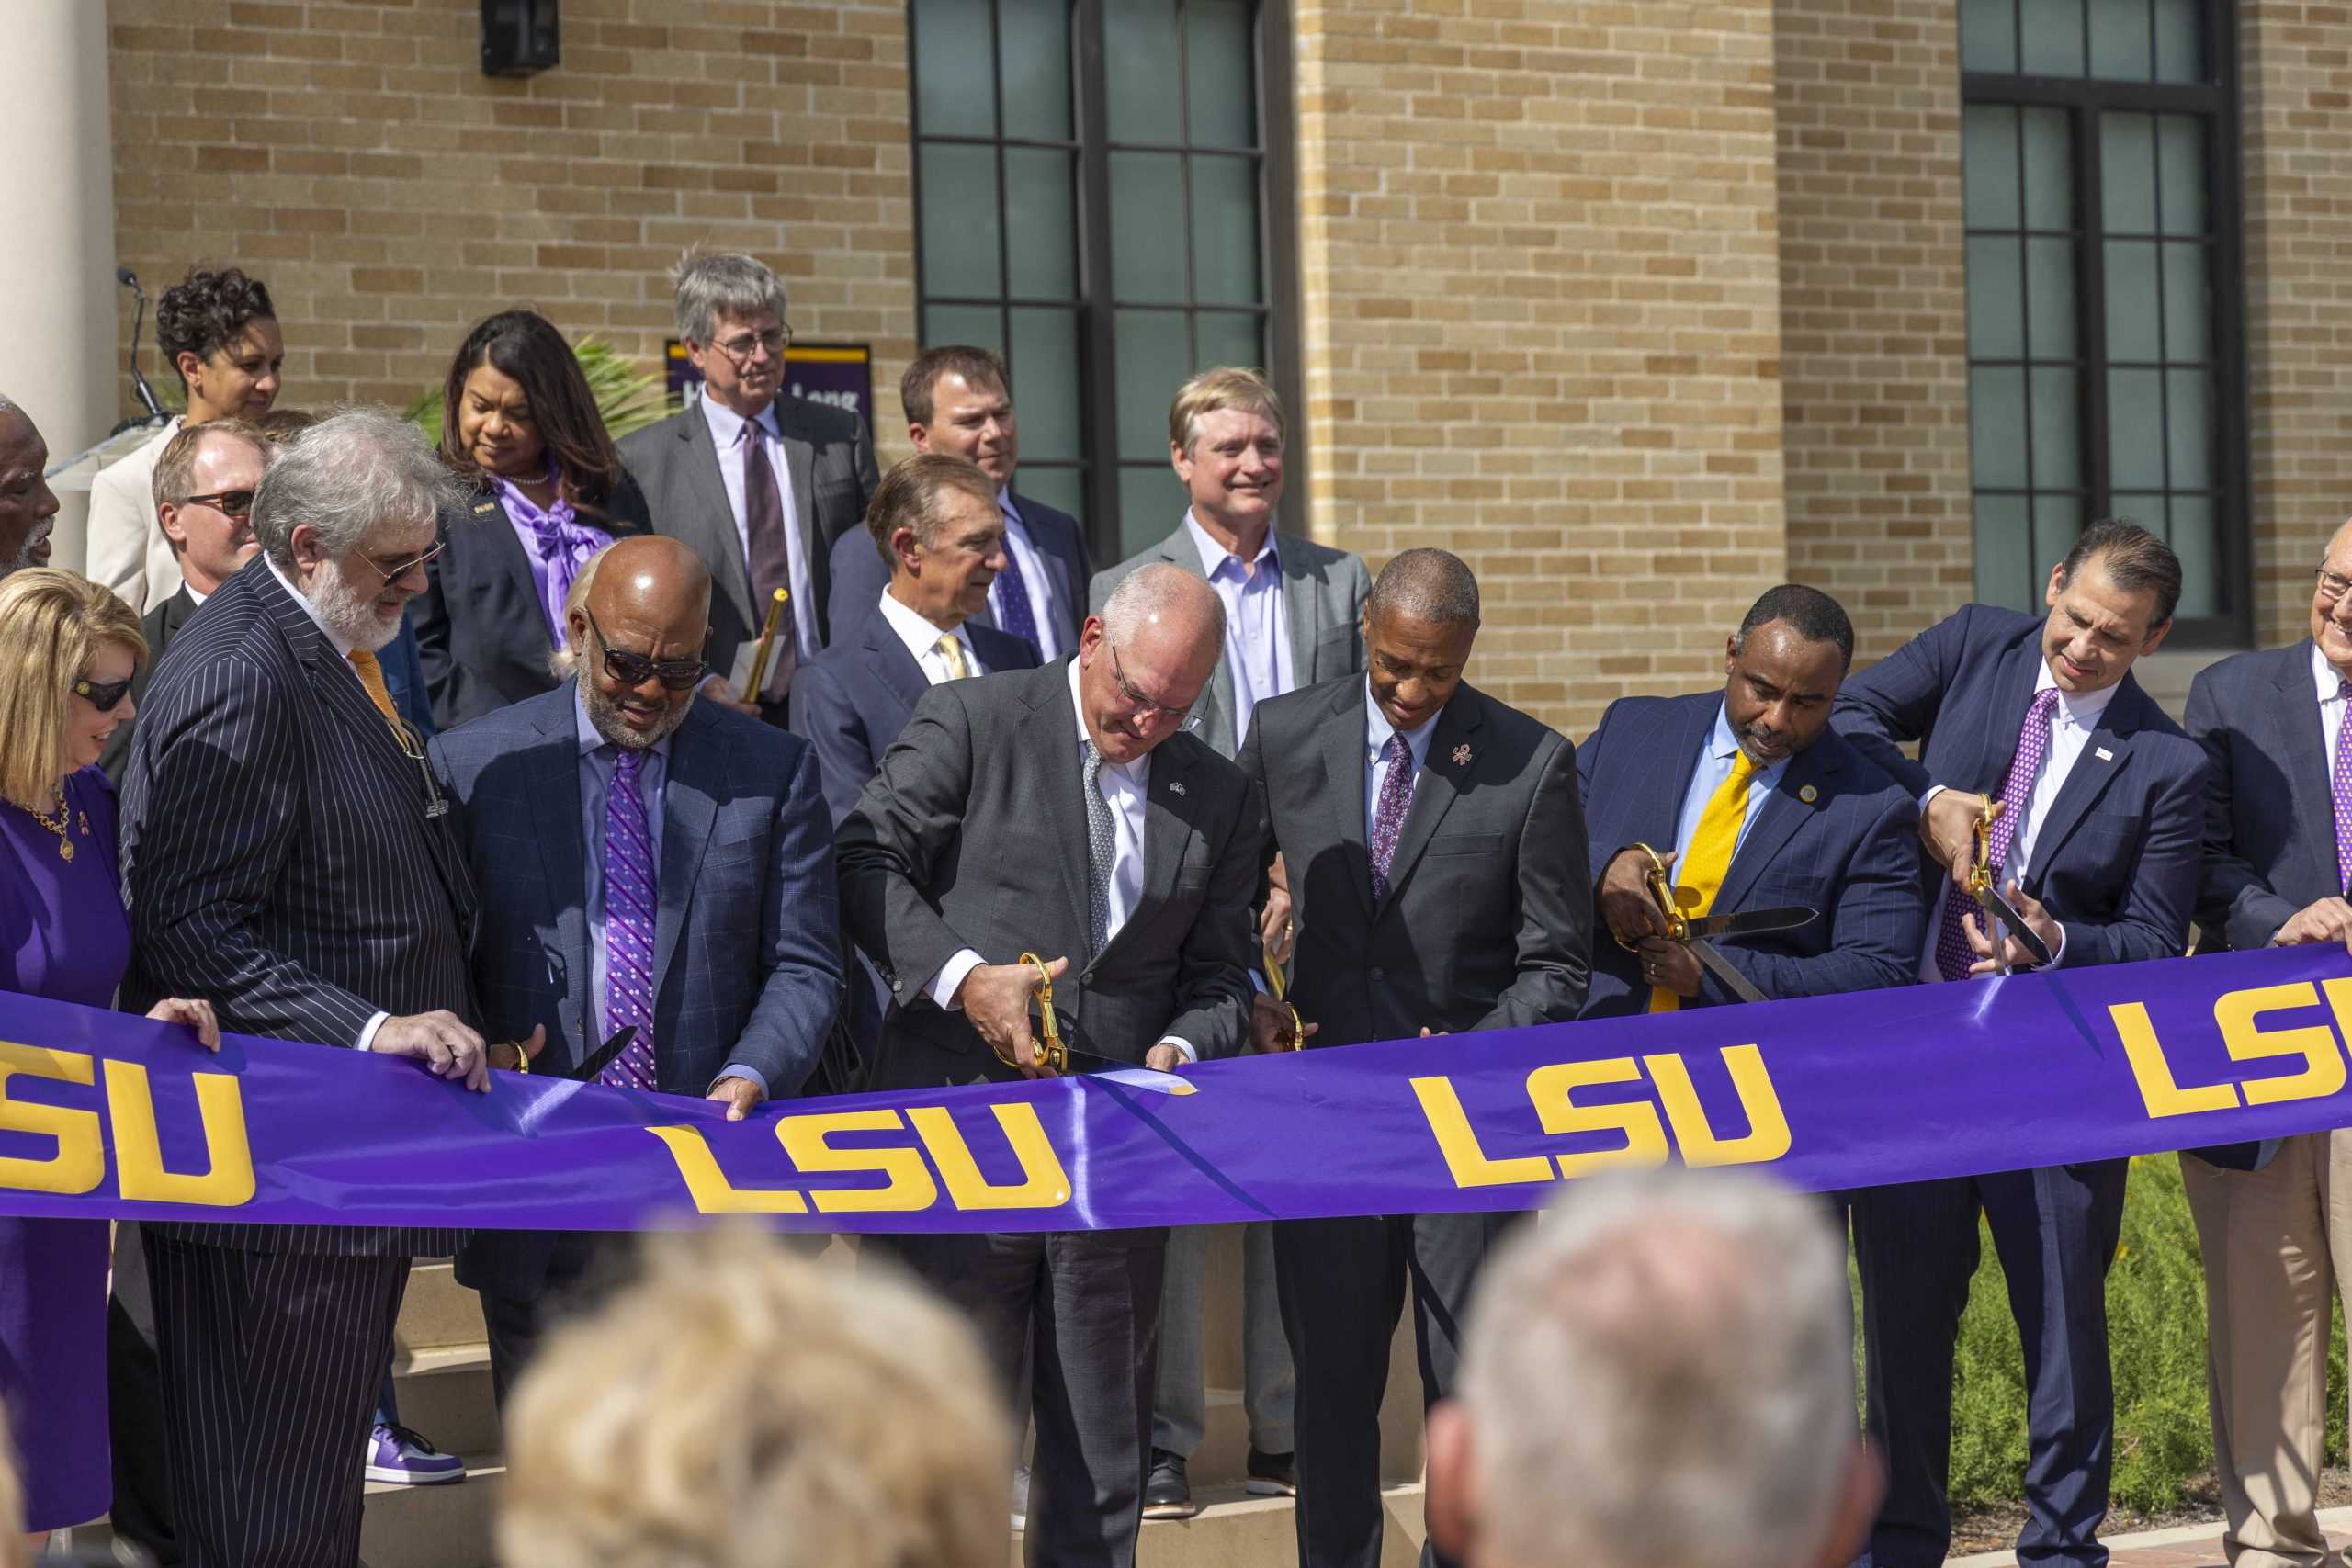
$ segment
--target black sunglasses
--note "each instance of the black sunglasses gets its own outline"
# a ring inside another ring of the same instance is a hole
[[[75,680],[71,689],[73,694],[85,699],[99,713],[109,713],[118,706],[132,687],[133,679],[126,678],[116,682],[100,683],[84,678]]]
[[[254,489],[246,488],[186,497],[182,504],[209,506],[231,517],[243,520],[250,516],[255,492]]]
[[[647,655],[614,649],[592,614],[582,606],[582,611],[603,650],[603,664],[608,676],[627,686],[637,687],[650,679],[658,679],[662,688],[673,692],[690,691],[701,682],[707,671],[707,663],[701,659],[656,660]]]

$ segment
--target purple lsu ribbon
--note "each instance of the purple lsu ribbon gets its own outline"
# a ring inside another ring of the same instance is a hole
[[[786,1102],[730,1124],[710,1102],[500,1073],[490,1094],[469,1093],[407,1061],[239,1036],[209,1056],[181,1031],[139,1019],[14,996],[0,1004],[0,1214],[591,1230],[655,1228],[717,1214],[754,1214],[783,1228],[874,1232],[1114,1228],[1313,1216],[1523,1208],[1542,1202],[1565,1180],[1626,1164],[1753,1165],[1807,1190],[1838,1190],[2267,1138],[2351,1124],[2352,962],[2341,949],[2296,948],[1348,1047],[1206,1064],[1175,1076],[1137,1069],[1074,1078]]]

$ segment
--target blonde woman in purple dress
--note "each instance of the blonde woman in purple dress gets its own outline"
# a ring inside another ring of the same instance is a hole
[[[60,570],[20,570],[0,581],[0,990],[100,1008],[108,1007],[130,958],[130,934],[118,878],[115,789],[96,763],[111,731],[134,715],[130,680],[147,654],[137,616],[107,589]],[[26,1525],[38,1538],[107,1513],[111,1498],[105,1358],[109,1242],[106,1221],[0,1217],[0,1404],[20,1441],[17,1457],[25,1487]],[[159,1003],[147,1017],[183,1025],[208,1048],[218,1049],[219,1029],[209,1002],[175,998]]]

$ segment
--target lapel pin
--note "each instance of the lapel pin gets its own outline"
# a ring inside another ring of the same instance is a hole
[[[1466,766],[1472,759],[1472,749],[1466,744],[1457,746],[1451,754],[1453,762],[1457,766]]]
[[[495,502],[483,502],[476,504],[473,510],[477,515],[492,513],[497,509]]]
[[[1186,795],[1185,785],[1180,781],[1171,781],[1168,786],[1169,793],[1181,797]]]
[[[2113,754],[2108,748],[2099,747],[2095,749],[2097,757],[2102,761],[2112,761]]]
[[[1798,793],[1798,797],[1803,803],[1810,805],[1817,801],[1820,795],[1815,785],[1808,784],[1802,786]]]

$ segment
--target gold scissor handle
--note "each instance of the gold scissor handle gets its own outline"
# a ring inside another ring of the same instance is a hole
[[[1631,847],[1641,852],[1650,862],[1649,868],[1643,873],[1644,880],[1666,926],[1668,940],[1682,942],[1688,940],[1688,924],[1676,905],[1670,876],[1664,860],[1655,849],[1644,842],[1638,842]],[[1620,945],[1635,952],[1634,945],[1623,942],[1621,938]]]
[[[1306,1036],[1303,1020],[1297,1009],[1287,1000],[1288,986],[1285,973],[1271,944],[1262,944],[1262,964],[1270,993],[1274,1000],[1283,1005],[1290,1023],[1283,1048],[1293,1051],[1303,1049]]]
[[[1968,878],[1968,890],[1981,900],[1993,889],[1993,871],[1990,853],[1990,836],[1992,826],[2003,808],[2003,802],[1989,796],[1984,797],[1984,810],[1973,827],[1975,840],[1975,859]]]
[[[1023,952],[1018,962],[1031,966],[1035,972],[1036,995],[1042,1021],[1041,1038],[1034,1043],[1038,1064],[1056,1076],[1067,1073],[1069,1051],[1060,1036],[1053,1003],[1052,978],[1045,960],[1035,952]],[[1018,1068],[1023,1066],[1001,1047],[992,1047],[998,1058],[1007,1066]]]

